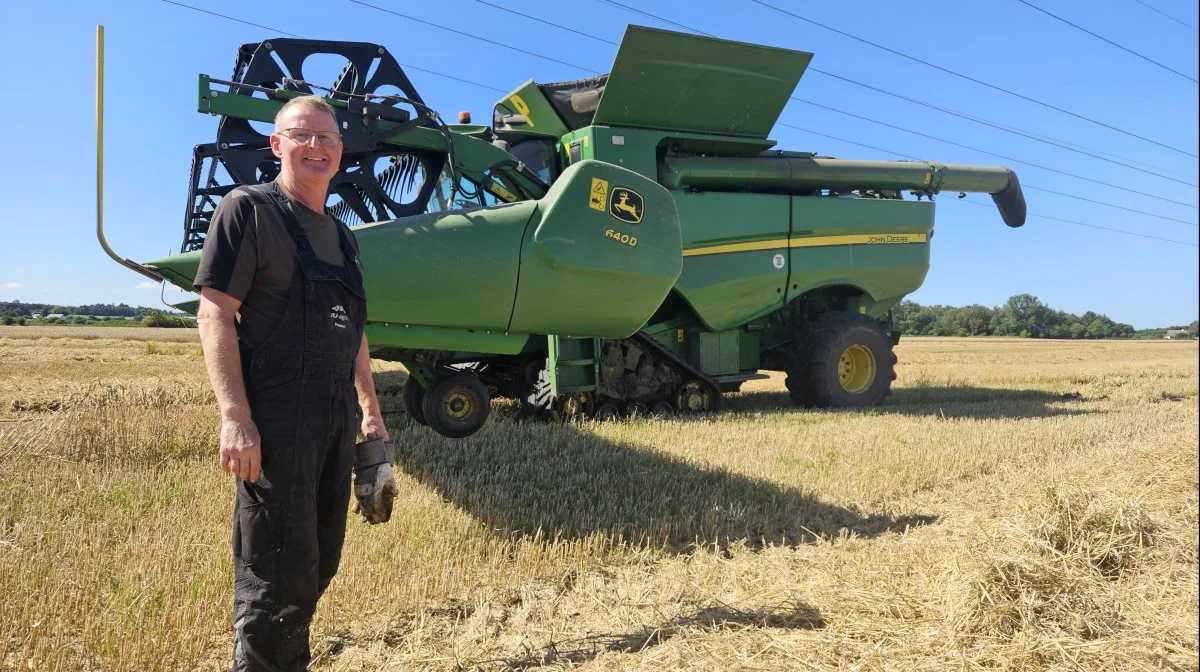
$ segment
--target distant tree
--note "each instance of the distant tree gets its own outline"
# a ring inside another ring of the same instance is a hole
[[[988,334],[993,311],[987,307],[977,304],[971,304],[959,310],[958,326],[963,335],[970,336],[984,335]]]
[[[6,315],[0,318],[0,322],[4,325],[9,326],[16,324],[16,318],[10,315]]]
[[[1195,338],[1200,337],[1200,321],[1193,321],[1187,328],[1187,333],[1190,338]]]

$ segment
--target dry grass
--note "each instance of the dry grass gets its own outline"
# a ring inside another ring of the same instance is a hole
[[[1004,669],[1029,670],[1197,670],[1198,660],[1197,348],[1194,343],[907,339],[901,344],[898,389],[883,407],[865,412],[802,412],[787,408],[780,377],[748,384],[717,418],[554,426],[513,422],[502,412],[477,436],[455,442],[410,425],[399,410],[400,367],[377,361],[377,378],[401,452],[401,496],[392,522],[374,528],[352,519],[341,573],[319,608],[314,633],[315,670]],[[228,545],[233,485],[216,467],[217,414],[191,330],[132,341],[102,329],[52,328],[56,336],[15,336],[0,329],[0,594],[0,669],[77,670],[211,670],[227,668],[231,580]]]

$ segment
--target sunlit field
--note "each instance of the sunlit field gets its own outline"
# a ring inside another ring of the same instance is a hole
[[[313,629],[314,670],[1197,670],[1198,662],[1197,343],[904,338],[894,394],[879,408],[862,411],[807,411],[790,408],[781,376],[746,384],[717,416],[556,425],[516,421],[501,401],[484,431],[453,441],[409,422],[401,409],[402,366],[376,361],[376,377],[398,452],[399,497],[391,522],[371,527],[352,515],[341,571],[320,605]],[[227,670],[230,653],[232,477],[217,469],[217,415],[195,330],[0,326],[0,670]]]

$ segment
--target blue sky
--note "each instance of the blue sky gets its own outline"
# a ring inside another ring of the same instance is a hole
[[[344,0],[310,3],[180,0],[267,27],[258,28],[155,0],[135,0],[105,7],[89,2],[13,3],[0,27],[0,61],[10,97],[0,114],[9,137],[0,173],[0,299],[73,305],[100,301],[159,306],[160,288],[108,259],[95,240],[93,83],[96,23],[106,26],[106,233],[117,253],[139,261],[159,257],[180,247],[191,148],[215,137],[216,119],[195,113],[196,74],[229,77],[238,45],[293,33],[304,37],[381,43],[403,63],[420,94],[449,121],[462,109],[485,121],[501,92],[417,70],[422,67],[508,91],[525,80],[558,81],[608,71],[617,48],[582,33],[618,43],[627,23],[682,30],[598,0],[512,0],[498,4],[572,28],[567,32],[469,0],[448,4],[370,0],[374,4],[582,66],[578,69],[495,46]],[[916,157],[947,162],[1007,165],[1019,173],[1031,213],[1188,243],[1181,245],[1031,216],[1022,229],[1006,228],[993,208],[960,203],[951,195],[940,197],[930,276],[912,299],[922,303],[1000,305],[1011,295],[1030,292],[1057,309],[1080,313],[1091,309],[1140,328],[1190,322],[1198,316],[1197,188],[1070,152],[902,101],[809,71],[794,96],[1003,156],[1008,160],[792,101],[779,122],[879,148],[871,149],[777,124],[771,136],[783,148],[865,160]],[[1197,85],[1011,0],[983,0],[909,9],[884,0],[844,3],[771,1],[774,5],[886,46],[1197,155]],[[719,37],[814,52],[813,67],[992,122],[1074,145],[1195,184],[1198,160],[956,78],[744,0],[648,0],[637,7]],[[1195,78],[1197,66],[1197,5],[1179,0],[1142,0],[1189,25],[1183,26],[1133,0],[1033,0],[1034,4]],[[1169,221],[1031,189],[1031,185],[1187,222]],[[1151,194],[1140,195],[1025,165],[1017,159]]]

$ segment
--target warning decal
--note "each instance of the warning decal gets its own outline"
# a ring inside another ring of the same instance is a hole
[[[596,178],[592,178],[589,202],[589,207],[599,211],[606,211],[606,203],[609,185],[607,180]]]

